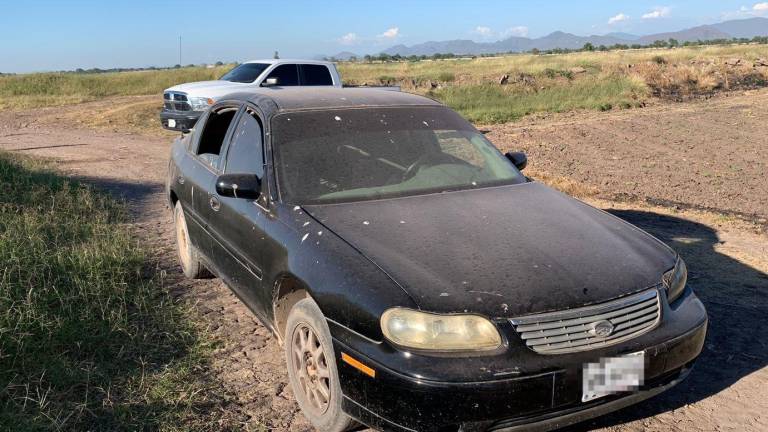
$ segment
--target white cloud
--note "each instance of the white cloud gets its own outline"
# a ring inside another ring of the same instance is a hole
[[[483,37],[488,37],[492,36],[493,32],[491,28],[486,26],[477,26],[473,31],[473,33],[477,34]]]
[[[527,37],[529,33],[529,28],[525,26],[517,26],[510,28],[501,33],[501,36],[507,36],[505,37],[512,36],[523,37]]]
[[[721,14],[721,19],[726,20],[744,18],[750,17],[761,16],[768,14],[768,2],[759,2],[761,3],[756,3],[751,7],[741,6],[739,10],[735,11],[726,11]]]
[[[359,40],[359,39],[356,33],[348,33],[338,38],[338,42],[343,45],[352,45],[356,44]]]
[[[394,39],[398,37],[399,35],[399,29],[398,27],[394,27],[386,30],[386,31],[379,35],[380,38],[390,39]]]
[[[663,7],[655,7],[652,11],[642,15],[642,19],[655,19],[668,17],[671,13],[671,8],[665,6]]]
[[[611,25],[616,24],[625,21],[629,20],[630,18],[629,16],[623,13],[619,13],[619,14],[610,18],[609,17],[608,24]]]

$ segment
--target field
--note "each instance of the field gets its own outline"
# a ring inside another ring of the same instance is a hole
[[[294,402],[287,381],[282,351],[273,336],[223,284],[215,279],[192,281],[182,278],[175,255],[173,229],[163,194],[171,134],[158,128],[159,91],[177,81],[213,78],[224,70],[190,69],[94,75],[44,74],[0,78],[0,308],[0,430],[235,430],[293,432],[311,429]],[[439,97],[469,117],[502,150],[523,150],[529,155],[528,175],[642,227],[681,253],[689,265],[689,281],[706,305],[711,320],[703,355],[688,381],[657,398],[571,429],[611,432],[736,430],[751,432],[768,431],[768,296],[768,89],[763,87],[767,68],[755,67],[756,60],[768,57],[767,46],[736,46],[538,56],[525,55],[490,58],[379,64],[341,64],[342,75],[353,84],[398,83],[407,90]],[[498,84],[501,75],[510,75],[507,84]]]
[[[768,153],[764,137],[768,135],[768,89],[722,95],[712,99],[606,112],[578,112],[530,116],[517,123],[481,126],[500,149],[524,149],[530,156],[528,174],[644,228],[677,249],[688,261],[691,283],[705,302],[710,316],[710,332],[703,356],[689,380],[662,396],[632,408],[577,427],[572,430],[630,431],[659,430],[734,430],[757,432],[768,429],[768,344],[764,319],[768,306],[768,221],[768,186],[764,175]],[[257,323],[246,307],[217,280],[187,281],[181,279],[173,246],[173,230],[162,196],[169,138],[125,132],[114,125],[94,131],[91,126],[67,121],[86,112],[100,112],[120,101],[138,98],[114,98],[66,107],[0,112],[0,149],[49,159],[52,167],[127,200],[131,233],[142,242],[156,275],[164,275],[163,284],[188,311],[166,331],[197,329],[181,346],[201,346],[190,359],[182,354],[140,357],[156,364],[142,375],[138,366],[100,381],[99,389],[112,379],[109,395],[128,388],[129,399],[116,399],[114,412],[91,399],[99,394],[94,375],[81,375],[73,400],[81,402],[86,388],[91,412],[77,424],[114,424],[113,412],[129,413],[135,421],[125,428],[196,429],[229,429],[295,431],[309,428],[292,399],[279,346],[267,330]],[[68,408],[38,385],[34,374],[16,377],[14,391],[39,388],[49,405],[28,403],[23,411],[14,403],[8,415],[24,413],[43,426],[52,407]],[[41,400],[33,391],[8,401]],[[142,331],[151,333],[154,323],[150,315]],[[150,303],[168,305],[163,293]],[[134,380],[143,375],[145,388]],[[118,333],[117,345],[127,336]]]
[[[346,84],[355,85],[397,84],[406,91],[424,94],[445,102],[471,120],[480,123],[502,123],[540,112],[563,112],[578,109],[607,111],[640,107],[663,100],[677,101],[710,96],[722,91],[758,88],[768,85],[768,45],[734,45],[667,49],[647,49],[601,52],[585,52],[560,55],[533,55],[527,54],[480,58],[431,61],[381,63],[340,63],[339,69]],[[160,92],[177,83],[218,78],[232,65],[209,69],[202,67],[152,71],[94,74],[54,73],[0,77],[0,109],[24,109],[94,101],[116,96],[154,95],[156,99],[146,99],[134,106],[114,106],[105,111],[92,113],[76,120],[96,126],[123,127],[138,131],[156,131],[156,116],[161,107]],[[502,77],[506,77],[505,85],[499,84]]]

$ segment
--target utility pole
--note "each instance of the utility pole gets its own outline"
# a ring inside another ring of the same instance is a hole
[[[182,65],[182,39],[180,34],[179,37],[179,65]]]

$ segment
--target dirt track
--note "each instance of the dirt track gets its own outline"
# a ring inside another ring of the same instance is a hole
[[[764,177],[768,155],[768,91],[707,101],[601,114],[587,113],[560,115],[490,128],[489,137],[502,147],[523,149],[530,154],[532,171],[579,181],[596,195],[590,201],[652,232],[681,252],[689,264],[692,284],[706,304],[710,315],[710,332],[703,355],[689,380],[658,398],[576,428],[625,431],[658,430],[711,431],[715,430],[768,431],[768,277],[768,238],[763,220],[768,216],[768,180]],[[193,306],[198,321],[223,343],[206,372],[215,389],[229,399],[220,405],[228,424],[294,431],[310,429],[294,403],[287,387],[282,353],[273,337],[251,317],[246,308],[216,280],[190,282],[182,279],[174,256],[171,221],[164,207],[162,184],[170,139],[64,127],[37,112],[0,112],[0,148],[55,159],[64,172],[97,184],[127,198],[136,219],[137,232],[154,248],[159,268],[168,275],[167,282]],[[99,105],[84,105],[66,110],[87,110]],[[668,207],[650,206],[644,202],[669,203]]]

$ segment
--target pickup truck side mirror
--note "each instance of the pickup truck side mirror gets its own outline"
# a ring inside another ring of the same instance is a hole
[[[504,155],[514,164],[514,166],[520,171],[524,170],[527,165],[527,157],[525,153],[519,152],[509,152]]]
[[[259,198],[261,190],[261,181],[255,174],[223,174],[218,177],[216,181],[216,191],[220,196],[255,200]]]
[[[261,86],[265,87],[276,86],[280,83],[277,77],[271,77],[265,79]]]

